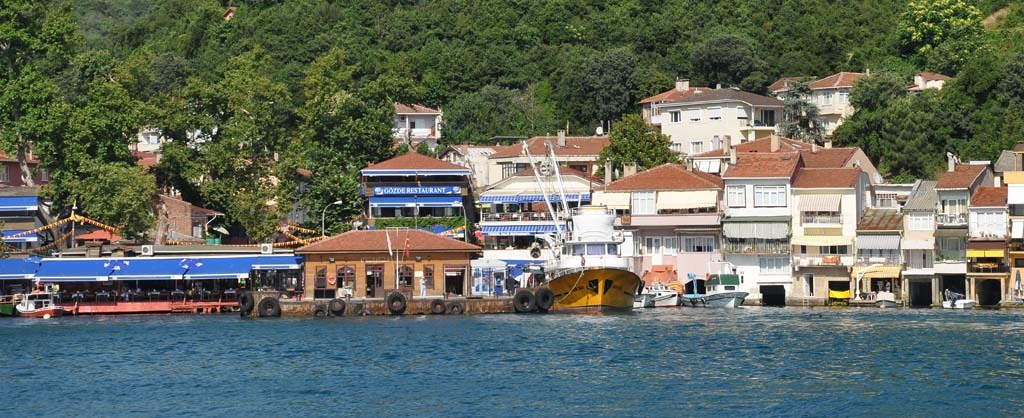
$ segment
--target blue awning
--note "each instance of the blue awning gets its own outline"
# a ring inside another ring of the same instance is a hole
[[[411,197],[407,196],[395,197],[370,197],[370,207],[462,207],[462,198],[459,196],[425,196]]]
[[[35,280],[47,282],[96,281],[105,281],[110,280],[110,276],[114,270],[110,264],[111,259],[74,259],[53,258],[49,259],[43,259],[39,268],[33,277]]]
[[[549,224],[520,224],[516,225],[483,225],[481,231],[484,236],[531,236],[557,232],[555,225]]]
[[[38,261],[31,258],[11,258],[7,259],[0,259],[0,280],[23,279],[30,279],[39,267]]]
[[[38,209],[38,197],[34,196],[2,196],[0,199],[0,212],[23,211],[34,211]]]
[[[56,258],[44,259],[41,266],[34,276],[36,280],[63,282],[71,281],[144,280],[182,280],[239,279],[249,277],[251,270],[293,270],[301,268],[301,257],[292,255],[257,255],[251,256],[197,257],[147,257],[68,259]]]
[[[517,195],[484,195],[480,197],[479,203],[493,203],[516,204],[521,203],[544,202],[544,197],[540,194],[521,194]],[[589,203],[591,200],[591,195],[588,193],[566,193],[566,200],[570,202],[582,201],[584,203]],[[549,201],[554,202],[561,202],[560,194],[555,193],[548,196]]]
[[[19,236],[14,238],[10,238],[10,236],[18,234],[27,231],[25,230],[2,230],[4,242],[13,243],[38,242],[38,237],[37,233],[33,233]]]
[[[301,256],[289,255],[263,255],[256,258],[252,263],[252,270],[295,270],[301,268]]]
[[[112,278],[116,280],[171,280],[182,279],[185,269],[180,258],[148,258],[134,257],[136,258],[123,259],[124,266],[112,274]]]

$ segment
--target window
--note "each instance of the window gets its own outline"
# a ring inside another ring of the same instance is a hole
[[[690,153],[693,154],[699,154],[704,152],[704,145],[703,141],[692,141],[690,144]]]
[[[424,265],[423,268],[424,282],[424,286],[429,289],[434,288],[434,269],[433,265]]]
[[[941,200],[941,213],[946,214],[952,215],[965,213],[966,208],[966,199],[961,198],[959,199],[945,199]]]
[[[821,97],[821,104],[824,105],[831,105],[833,100],[833,96],[832,92],[825,92]]]
[[[689,111],[689,120],[692,122],[699,122],[701,119],[701,110],[699,109],[693,109]]]
[[[326,288],[326,281],[327,270],[325,266],[316,267],[314,281],[314,287],[318,289]]]
[[[737,119],[748,119],[748,115],[747,110],[746,108],[742,106],[738,106],[737,109]]]
[[[713,136],[712,142],[711,144],[712,150],[720,150],[723,148],[723,144],[721,138],[722,137],[715,135],[717,136]]]
[[[404,265],[399,268],[399,286],[412,286],[413,272],[413,267],[408,265]]]
[[[632,203],[631,212],[635,215],[651,215],[656,214],[655,203],[655,192],[632,192]]]
[[[909,215],[909,226],[910,230],[919,231],[928,231],[933,229],[933,217],[931,213],[913,213]]]
[[[679,111],[670,111],[669,114],[669,118],[671,123],[680,123],[681,121],[681,112]]]
[[[838,94],[838,103],[841,104],[848,104],[849,102],[849,92],[844,90],[845,91],[840,91]]]
[[[681,153],[683,150],[683,144],[679,143],[672,143],[671,146],[672,151],[677,153]]]
[[[845,245],[839,246],[819,246],[819,254],[826,255],[844,255],[849,254],[849,246]]]
[[[961,238],[957,237],[942,237],[939,241],[940,250],[944,252],[959,252],[965,250],[965,240]]]
[[[50,180],[50,176],[48,170],[44,168],[40,170],[40,176],[41,182],[49,182]]]
[[[764,126],[772,126],[776,125],[775,112],[774,110],[767,110],[761,109],[761,121]]]
[[[337,268],[337,284],[339,288],[354,289],[355,285],[355,269],[351,266],[342,266]]]
[[[683,251],[687,253],[712,253],[715,249],[715,242],[713,237],[709,236],[693,236],[691,237],[683,237]]]
[[[0,165],[0,182],[5,183],[6,183],[10,182],[9,165],[5,164],[1,164],[3,165]]]
[[[760,272],[764,274],[777,274],[788,273],[788,257],[784,256],[759,256],[759,262]]]
[[[708,116],[710,120],[720,120],[722,117],[722,108],[720,107],[712,107],[708,109]]]
[[[1002,212],[977,212],[972,219],[972,224],[970,228],[973,232],[973,236],[987,236],[1000,237],[1005,235],[1006,227],[1006,215]]]
[[[877,193],[876,196],[876,206],[881,207],[898,207],[897,199],[897,195],[894,193]]]
[[[786,207],[786,186],[755,186],[755,190],[754,203],[755,207]]]
[[[727,189],[727,202],[729,207],[746,207],[745,192],[745,186],[729,186]]]
[[[677,254],[679,241],[678,237],[670,236],[651,236],[644,238],[644,254],[651,255],[655,254],[672,255]]]

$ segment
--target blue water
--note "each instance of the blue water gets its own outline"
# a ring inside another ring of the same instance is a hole
[[[452,317],[376,317],[325,319],[240,320],[237,316],[138,316],[0,320],[0,340],[5,342],[0,363],[0,392],[7,406],[31,406],[23,410],[8,408],[7,415],[110,416],[572,416],[1019,416],[1024,415],[1024,311],[977,311],[768,308],[718,310],[666,308],[624,315],[491,315]]]

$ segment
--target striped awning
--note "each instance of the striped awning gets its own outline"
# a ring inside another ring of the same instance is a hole
[[[663,210],[682,209],[705,208],[713,208],[717,207],[718,192],[713,190],[704,190],[700,191],[659,191],[657,194],[656,205],[656,209]]]
[[[482,195],[477,203],[498,203],[511,204],[541,202],[544,202],[544,196],[540,194],[523,194],[507,195],[494,194],[490,195]],[[570,202],[582,201],[584,203],[590,202],[592,196],[588,193],[566,193],[565,199]],[[561,195],[558,193],[548,194],[548,201],[557,202],[561,201]]]
[[[883,278],[899,278],[901,273],[902,266],[861,266],[857,267],[854,267],[851,273],[851,278],[857,278],[862,272],[863,274],[862,279]]]
[[[789,224],[781,222],[726,222],[722,224],[724,235],[729,238],[749,238],[772,239],[786,239],[789,235]]]
[[[966,256],[970,258],[1001,258],[1005,256],[1006,246],[1006,241],[968,241],[966,251]]]
[[[798,207],[800,212],[838,212],[840,209],[841,197],[843,196],[836,194],[814,194],[810,195],[799,195],[799,202]]]
[[[861,235],[857,236],[856,243],[857,248],[862,249],[898,250],[900,246],[900,235]]]
[[[514,225],[482,225],[481,230],[483,236],[533,236],[553,233],[557,232],[556,226],[552,224],[516,224]]]

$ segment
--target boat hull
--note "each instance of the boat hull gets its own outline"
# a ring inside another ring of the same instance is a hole
[[[955,302],[948,300],[942,302],[942,307],[946,309],[973,309],[977,302],[971,299],[960,299]]]
[[[880,300],[875,302],[875,306],[879,308],[894,308],[898,305],[895,301],[885,300]]]
[[[586,269],[575,269],[559,275],[549,281],[548,286],[554,294],[555,302],[552,311],[632,311],[641,280],[636,274],[624,269],[601,267],[595,267]]]
[[[674,307],[678,306],[678,296],[674,294],[670,294],[668,295],[661,295],[655,296],[654,301],[654,307]]]
[[[715,293],[704,295],[685,295],[681,298],[682,306],[695,307],[728,308],[733,308],[741,306],[747,297],[749,292],[733,291],[728,292]]]
[[[20,317],[39,318],[45,317],[48,315],[51,317],[57,317],[62,316],[65,312],[63,308],[57,307],[48,308],[33,310],[24,310],[18,309],[18,313]]]
[[[649,308],[653,308],[655,303],[653,295],[642,294],[635,297],[634,302],[633,308],[636,309]]]

